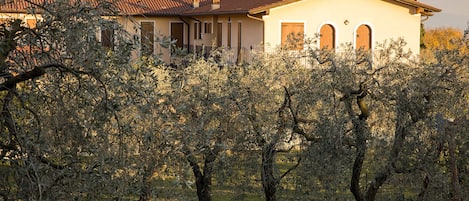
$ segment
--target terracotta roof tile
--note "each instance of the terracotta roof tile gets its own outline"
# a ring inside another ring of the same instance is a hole
[[[25,12],[28,8],[35,7],[31,5],[31,3],[24,0],[3,0],[5,1],[0,1],[1,2],[0,5],[0,12],[10,12],[12,13]],[[42,0],[30,0],[32,3],[37,4],[42,4],[46,1]]]
[[[197,15],[220,14],[249,13],[253,13],[264,12],[271,8],[302,0],[220,0],[220,7],[216,9],[212,9],[212,0],[200,0],[200,6],[197,8],[193,8],[192,0],[107,0],[115,3],[116,6],[122,15],[150,15],[159,16],[182,15]],[[28,2],[32,2],[37,5],[43,5],[55,0],[0,0],[4,4],[0,4],[0,12],[25,12],[29,8],[34,7],[35,6]],[[417,7],[423,7],[426,12],[438,12],[442,10],[413,0],[383,0]],[[73,1],[86,1],[95,3],[105,1],[103,0],[70,0]]]
[[[184,11],[192,9],[192,0],[107,0],[113,2],[119,10],[122,15],[175,15],[182,14]],[[6,1],[2,4],[0,4],[0,12],[6,12],[21,13],[26,12],[29,8],[41,6],[53,0],[28,0],[37,5],[34,5],[24,0],[3,0]],[[210,4],[212,0],[201,0],[200,6],[204,6]],[[103,0],[83,0],[85,1],[97,3]],[[70,0],[73,1],[83,1],[81,0]]]
[[[116,3],[117,6],[123,14],[132,15],[181,15],[184,11],[192,9],[193,5],[191,0],[118,0]],[[201,0],[200,6],[202,6],[210,4],[211,0]]]
[[[212,9],[211,3],[208,4],[204,6],[200,6],[199,8],[195,8],[188,10],[183,14],[185,15],[195,15],[218,14],[222,14],[245,13],[249,13],[249,10],[259,7],[277,3],[279,2],[283,2],[286,0],[221,0],[220,3],[220,7],[217,9]]]

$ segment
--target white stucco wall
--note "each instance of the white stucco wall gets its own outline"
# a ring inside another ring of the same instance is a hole
[[[387,39],[396,39],[403,36],[413,53],[419,53],[420,29],[420,22],[421,18],[420,14],[414,14],[415,9],[401,6],[380,0],[304,0],[299,2],[289,4],[271,9],[268,15],[264,15],[265,27],[265,42],[268,46],[266,50],[268,51],[280,45],[281,37],[281,22],[304,22],[305,33],[306,37],[314,37],[319,31],[322,25],[327,24],[332,24],[336,32],[336,47],[345,43],[354,43],[355,37],[355,32],[359,25],[365,24],[372,28],[372,48],[378,42],[382,42]],[[343,22],[348,21],[348,24]]]
[[[185,17],[183,22],[179,17],[120,17],[118,20],[130,34],[140,37],[140,22],[145,21],[150,21],[155,23],[155,42],[157,37],[164,36],[169,36],[171,28],[170,26],[171,22],[180,22],[184,23],[184,39],[183,44],[185,45],[190,44],[192,49],[194,45],[198,46],[206,46],[211,47],[213,44],[213,40],[216,35],[215,30],[216,23],[212,20],[216,19],[218,23],[222,23],[222,47],[227,47],[228,41],[228,23],[231,23],[231,48],[235,51],[238,47],[238,25],[240,22],[242,27],[241,32],[241,47],[246,49],[255,48],[263,42],[263,22],[261,21],[249,18],[245,15],[238,15],[220,15],[215,18],[212,16],[194,16],[191,18]],[[155,43],[155,53],[162,53],[163,60],[169,63],[170,59],[169,50],[161,49],[157,43]],[[202,22],[202,39],[194,39],[194,22]],[[204,33],[204,22],[208,22],[212,23],[212,33]],[[140,54],[139,47],[134,53],[133,58],[137,58]],[[189,23],[189,27],[184,22]]]
[[[170,36],[171,28],[170,23],[175,22],[183,23],[181,19],[177,17],[139,17],[135,16],[133,17],[119,17],[118,20],[125,30],[127,30],[131,35],[135,36],[134,39],[140,40],[140,26],[141,22],[154,22],[154,34],[155,32],[154,39],[155,43],[154,44],[154,54],[162,54],[162,59],[167,62],[169,62],[170,58],[169,50],[160,47],[156,39],[165,36]],[[133,52],[132,58],[138,58],[140,55],[140,47],[137,47],[136,51]],[[187,43],[187,28],[184,23],[184,45]],[[135,41],[138,43],[141,41]]]
[[[261,44],[263,40],[263,22],[261,21],[249,18],[245,15],[235,14],[229,15],[220,15],[216,18],[218,23],[222,23],[222,42],[221,46],[226,47],[228,42],[227,34],[228,28],[228,23],[231,23],[231,48],[237,48],[238,42],[238,24],[241,23],[241,46],[247,48],[253,47],[257,46]],[[200,39],[194,40],[193,34],[193,25],[191,25],[190,42],[191,45],[199,45],[212,46],[213,39],[216,35],[214,27],[212,28],[213,34],[207,34],[203,33],[203,22],[213,22],[213,16],[195,16],[192,18],[199,20],[202,24],[202,38]],[[194,19],[191,23],[197,22]],[[212,23],[213,27],[217,25]]]
[[[16,19],[22,19],[25,24],[27,20],[42,20],[42,19],[41,15],[35,15],[19,13],[0,13],[0,21],[7,20]]]
[[[184,23],[184,45],[211,46],[215,34],[203,34],[202,39],[194,39],[193,28],[193,22],[199,21],[204,22],[212,22],[215,27],[214,20],[222,24],[222,42],[221,46],[226,47],[228,42],[227,26],[231,21],[231,48],[236,50],[238,45],[238,22],[242,25],[241,47],[245,50],[258,47],[264,43],[267,51],[271,51],[281,43],[281,22],[304,22],[304,32],[307,37],[314,37],[324,24],[331,24],[336,32],[336,48],[345,43],[354,43],[357,27],[363,23],[372,28],[372,46],[388,39],[396,39],[400,37],[405,39],[408,47],[415,53],[419,53],[420,45],[420,24],[421,18],[420,14],[415,14],[415,8],[405,7],[381,0],[303,0],[297,2],[273,8],[259,20],[243,14],[228,14],[215,17],[210,15],[202,16],[184,17],[184,21],[189,23],[189,27]],[[184,22],[180,17],[135,17],[119,16],[118,20],[130,34],[140,37],[140,21],[151,21],[155,23],[155,40],[159,36],[169,36],[171,31],[170,22]],[[0,18],[18,18],[26,20],[35,16],[23,14],[0,14]],[[164,61],[169,61],[170,56],[168,50],[161,49],[156,42],[155,43],[154,53],[162,52]],[[133,58],[140,56],[139,47],[134,53]]]

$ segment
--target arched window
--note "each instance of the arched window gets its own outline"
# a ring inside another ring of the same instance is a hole
[[[371,49],[372,41],[372,33],[371,28],[367,25],[363,25],[363,24],[359,26],[356,31],[356,49],[370,50]]]
[[[326,24],[322,26],[320,30],[320,49],[326,49],[330,50],[335,48],[335,30],[333,26],[329,24]]]

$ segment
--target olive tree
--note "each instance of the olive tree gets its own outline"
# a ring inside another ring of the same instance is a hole
[[[302,160],[299,155],[294,153],[298,151],[298,147],[307,141],[316,142],[316,137],[305,128],[298,126],[302,124],[309,124],[315,121],[307,111],[310,103],[300,101],[298,96],[306,96],[308,86],[311,81],[309,75],[310,69],[306,68],[295,60],[291,52],[279,49],[276,54],[266,54],[261,52],[256,54],[251,64],[236,68],[236,76],[232,77],[232,82],[236,83],[237,88],[231,95],[237,110],[241,116],[242,130],[244,150],[238,148],[237,151],[258,155],[258,160],[247,162],[259,165],[260,179],[264,193],[265,200],[272,201],[278,199],[278,191],[282,185],[282,180],[299,166]],[[288,168],[280,170],[277,155],[281,152],[292,152],[294,156],[290,157]]]
[[[465,67],[458,64],[457,59],[464,60],[465,57],[456,57],[452,54],[445,54],[444,58],[459,58],[446,63],[439,61],[437,67],[420,63],[413,59],[410,52],[405,51],[405,43],[402,39],[378,45],[373,52],[354,51],[349,47],[346,51],[334,54],[326,54],[322,51],[312,50],[311,54],[317,61],[319,67],[312,72],[319,83],[324,82],[331,86],[332,91],[324,90],[319,96],[329,97],[337,103],[336,107],[335,120],[340,120],[342,125],[335,123],[339,132],[343,133],[344,145],[354,147],[353,153],[355,157],[350,165],[351,171],[350,190],[356,200],[376,200],[380,189],[395,176],[402,175],[418,175],[430,167],[428,163],[421,163],[426,159],[424,155],[430,153],[423,150],[425,146],[423,141],[430,142],[429,135],[435,134],[435,115],[468,102],[464,97],[462,88],[467,81],[455,75],[463,75]],[[321,86],[313,82],[313,86]],[[445,104],[448,100],[452,104]]]
[[[125,138],[131,132],[126,126],[127,122],[119,122],[118,114],[123,98],[111,85],[118,83],[112,73],[129,67],[129,58],[132,44],[125,42],[128,37],[116,22],[102,18],[102,16],[117,14],[109,1],[101,1],[97,4],[68,1],[57,1],[38,4],[34,1],[24,1],[32,7],[30,11],[34,16],[36,11],[42,11],[36,27],[26,27],[19,19],[0,25],[1,53],[0,59],[1,81],[1,117],[2,135],[0,139],[1,173],[3,178],[0,185],[0,194],[4,200],[59,200],[63,199],[98,200],[108,197],[120,197],[127,196],[131,190],[127,184],[132,181],[131,174],[125,171],[128,165]],[[113,29],[116,41],[120,41],[112,50],[102,46],[97,38],[98,31],[105,28]]]
[[[424,200],[430,197],[439,197],[443,199],[461,200],[468,192],[464,190],[467,185],[466,176],[459,173],[467,171],[467,161],[463,159],[467,157],[467,152],[465,152],[467,145],[467,140],[466,135],[468,127],[468,115],[466,106],[468,102],[467,94],[469,91],[467,78],[469,71],[467,64],[468,58],[467,46],[469,48],[467,39],[462,38],[450,42],[453,47],[433,51],[431,59],[422,60],[428,73],[434,75],[428,84],[431,86],[431,93],[427,96],[432,106],[433,122],[433,131],[429,135],[423,146],[427,152],[426,162],[427,166],[423,168],[424,172],[422,186],[418,199]]]
[[[229,149],[235,140],[241,126],[235,102],[231,95],[237,87],[232,81],[232,69],[219,67],[212,56],[209,60],[195,59],[187,67],[181,68],[162,67],[160,72],[156,74],[159,78],[160,84],[155,88],[161,95],[157,101],[165,108],[158,115],[166,118],[161,126],[161,134],[172,147],[173,160],[178,160],[179,169],[184,169],[187,163],[192,171],[198,199],[202,201],[208,201],[212,199],[212,184],[215,173],[215,163],[221,154]],[[220,184],[224,182],[219,180]]]

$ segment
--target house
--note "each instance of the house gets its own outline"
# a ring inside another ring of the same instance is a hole
[[[232,52],[232,60],[241,61],[249,56],[249,50],[259,47],[268,52],[281,45],[287,45],[290,33],[297,33],[301,36],[310,37],[319,36],[318,48],[338,49],[340,44],[347,43],[352,43],[355,48],[373,49],[375,44],[390,39],[405,38],[408,47],[413,53],[418,53],[420,48],[420,27],[422,20],[442,10],[415,0],[117,0],[116,4],[120,11],[119,16],[114,16],[127,30],[140,38],[141,47],[135,55],[144,55],[161,53],[165,61],[170,61],[171,50],[162,49],[156,39],[163,36],[169,36],[177,41],[175,46],[185,48],[192,52],[201,53],[214,46],[219,47],[224,47]],[[1,6],[0,19],[13,16],[24,19],[29,26],[34,26],[36,17],[25,14],[27,6],[22,0],[13,0]],[[300,37],[290,49],[302,50],[303,46],[303,37]],[[103,32],[101,37],[110,35]]]

